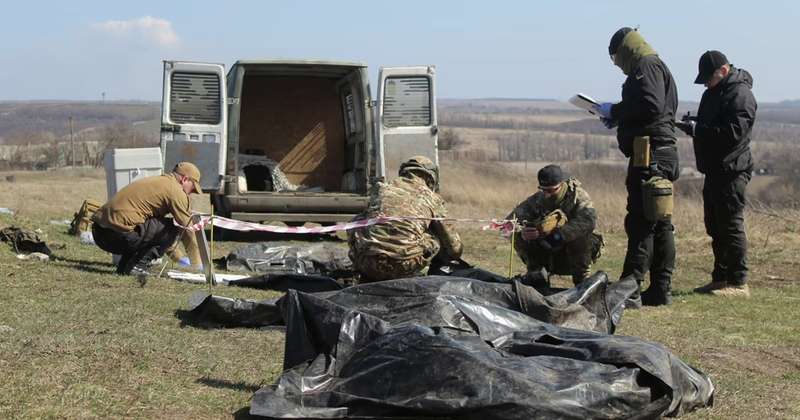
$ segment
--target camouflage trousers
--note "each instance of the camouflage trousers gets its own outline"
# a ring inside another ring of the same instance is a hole
[[[353,258],[354,267],[361,275],[359,282],[364,283],[388,280],[402,278],[420,276],[425,269],[431,262],[422,256],[405,259],[396,259],[383,255],[364,255]]]
[[[594,233],[587,236],[578,238],[554,250],[548,250],[540,246],[537,241],[515,241],[515,249],[518,255],[526,265],[529,272],[537,271],[544,267],[551,274],[572,276],[573,283],[577,284],[590,275],[591,266],[599,257],[604,243],[601,235]]]

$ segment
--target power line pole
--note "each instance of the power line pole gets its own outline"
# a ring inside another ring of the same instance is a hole
[[[72,157],[71,162],[72,160],[72,167],[74,170],[75,166],[75,147],[74,143],[73,122],[73,117],[71,116],[69,117],[70,139]]]

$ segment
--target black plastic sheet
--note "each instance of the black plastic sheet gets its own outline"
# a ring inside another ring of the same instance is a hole
[[[298,245],[264,242],[247,245],[232,252],[225,258],[225,268],[229,271],[243,271],[268,274],[317,274],[335,277],[343,277],[352,276],[352,263],[349,259],[347,248],[329,243],[322,243]]]
[[[278,325],[283,325],[283,317],[280,309],[276,304],[278,298],[259,301],[244,299],[237,299],[210,295],[206,293],[198,292],[190,298],[188,311],[178,311],[177,315],[185,324],[204,327],[262,327]]]
[[[623,302],[637,287],[634,280],[609,283],[605,273],[598,272],[578,286],[545,296],[518,280],[510,280],[498,276],[489,282],[465,278],[436,276],[406,279],[362,285],[344,289],[336,293],[342,287],[332,279],[319,276],[287,275],[267,275],[232,281],[227,284],[286,291],[293,290],[308,292],[335,292],[324,294],[325,298],[350,305],[354,308],[384,318],[402,314],[405,307],[425,304],[432,300],[460,299],[466,301],[476,300],[491,303],[512,312],[521,312],[542,321],[568,327],[608,333],[613,333],[620,320],[624,309]],[[260,327],[284,323],[281,316],[263,317],[263,302],[214,296],[202,299],[194,298],[190,305],[190,320],[199,324],[232,327]],[[439,313],[432,312],[425,316],[440,317]],[[270,310],[278,312],[271,300]],[[484,330],[491,328],[492,322],[483,326]],[[412,290],[404,292],[398,285]]]
[[[264,274],[259,276],[255,276],[247,278],[227,281],[226,284],[230,286],[244,287],[285,292],[292,289],[308,292],[318,292],[340,290],[344,286],[331,277],[316,275],[278,274]]]
[[[601,330],[614,323],[614,311],[623,312],[620,303],[632,290],[627,284],[612,287],[601,273],[578,287],[546,297],[516,281],[512,284],[491,283],[470,279],[437,276],[372,283],[318,295],[291,290],[278,302],[286,325],[285,370],[275,385],[259,390],[253,397],[250,414],[279,418],[300,417],[329,418],[360,417],[382,418],[427,417],[520,419],[539,418],[653,418],[664,415],[677,415],[711,404],[714,388],[707,376],[684,363],[660,345],[632,337],[618,337],[599,332],[556,326],[533,317],[543,317],[564,325],[576,322]],[[593,317],[564,315],[561,308],[572,305],[584,307]]]

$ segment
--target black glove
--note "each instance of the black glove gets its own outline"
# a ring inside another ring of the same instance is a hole
[[[680,121],[676,121],[675,124],[677,128],[678,128],[689,136],[694,138],[696,124],[698,124],[693,120],[684,120]]]
[[[547,252],[552,252],[553,250],[552,245],[545,239],[540,239],[537,241],[537,245],[543,250]]]
[[[550,245],[552,249],[559,249],[563,245],[564,239],[563,235],[558,228],[549,234],[546,238],[545,236],[545,241]]]
[[[545,250],[551,252],[560,249],[564,242],[564,238],[560,231],[561,230],[556,229],[551,233],[543,239],[541,239],[537,242],[539,246]]]

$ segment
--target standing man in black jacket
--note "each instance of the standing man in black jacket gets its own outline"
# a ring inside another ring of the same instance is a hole
[[[718,51],[707,51],[699,59],[699,73],[694,83],[704,84],[707,88],[701,99],[696,119],[686,116],[677,126],[692,138],[698,170],[705,175],[703,191],[705,228],[712,240],[714,260],[711,282],[694,290],[699,293],[710,293],[716,295],[749,297],[747,257],[747,242],[744,223],[745,189],[751,177],[753,166],[749,144],[757,108],[757,103],[751,91],[753,79],[747,71],[733,67],[724,54]]]
[[[625,27],[618,30],[611,38],[608,51],[614,64],[620,68],[627,77],[622,87],[622,100],[617,103],[604,103],[597,106],[596,110],[608,128],[617,127],[617,137],[619,148],[629,160],[626,182],[628,195],[625,228],[628,238],[628,242],[622,277],[634,276],[639,283],[643,282],[646,271],[650,271],[650,286],[640,297],[635,294],[629,307],[637,307],[642,304],[655,306],[671,304],[671,280],[675,262],[674,228],[670,220],[648,221],[645,216],[642,186],[645,181],[656,176],[672,181],[678,179],[679,169],[674,120],[678,102],[675,82],[667,66],[637,30]],[[632,160],[634,137],[649,136],[650,164],[645,167],[637,167]]]

